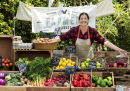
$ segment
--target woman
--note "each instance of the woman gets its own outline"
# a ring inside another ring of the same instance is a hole
[[[105,46],[117,51],[123,56],[126,57],[128,57],[126,53],[128,53],[125,50],[121,49],[105,39],[99,35],[99,33],[93,28],[89,26],[88,25],[89,21],[89,17],[87,13],[84,12],[80,14],[79,17],[79,23],[81,24],[75,27],[73,27],[68,31],[66,33],[56,37],[56,39],[58,42],[69,39],[72,39],[73,46],[74,44],[76,47],[76,55],[80,58],[92,58],[94,57],[92,48],[92,44],[94,41],[95,40],[103,45],[105,45]]]

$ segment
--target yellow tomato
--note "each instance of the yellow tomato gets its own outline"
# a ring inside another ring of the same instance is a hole
[[[66,58],[62,58],[63,63],[65,60],[66,62]]]
[[[67,66],[71,66],[71,63],[68,63]]]
[[[66,63],[63,62],[62,65],[63,67],[66,66]]]
[[[68,64],[68,61],[64,61],[64,63]]]
[[[56,68],[56,69],[60,69],[58,65]]]
[[[76,63],[74,62],[70,63],[74,66]]]

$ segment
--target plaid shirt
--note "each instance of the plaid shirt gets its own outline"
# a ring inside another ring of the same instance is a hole
[[[72,39],[72,42],[74,46],[77,39],[78,34],[79,26],[75,26],[77,27],[73,27],[68,31],[64,34],[60,35],[60,37],[61,41],[69,39]],[[107,41],[107,40],[100,36],[98,32],[96,32],[98,31],[93,28],[89,26],[89,32],[90,36],[91,44],[95,41],[93,40],[97,41],[97,42],[102,44],[103,46],[104,44],[104,42]],[[84,39],[88,39],[88,32],[86,32],[83,36],[82,31],[80,31],[79,38]]]

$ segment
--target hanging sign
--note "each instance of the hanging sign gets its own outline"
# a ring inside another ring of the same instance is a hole
[[[56,66],[58,66],[61,56],[60,54],[53,53],[53,56],[51,60],[51,65]]]
[[[76,53],[76,46],[65,46],[65,53]]]
[[[65,74],[67,75],[68,74],[72,74],[76,73],[76,66],[65,66]]]

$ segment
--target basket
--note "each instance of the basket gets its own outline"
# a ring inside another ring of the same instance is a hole
[[[95,61],[99,61],[97,62],[101,63],[101,68],[98,68],[92,70],[94,71],[101,71],[105,69],[104,59],[102,58],[93,58],[90,60]],[[79,59],[78,64],[78,70],[83,71],[91,71],[91,69],[89,68],[81,68],[80,64],[86,60],[87,59]]]
[[[43,50],[56,49],[57,47],[57,42],[53,42],[55,43],[33,43],[34,47],[34,49]]]
[[[109,57],[105,58],[105,63],[107,71],[112,72],[113,72],[115,76],[121,76],[125,74],[129,69],[130,68],[129,59],[125,57],[117,57],[119,58],[115,57]],[[119,61],[125,61],[126,64],[127,62],[127,67],[107,67],[109,63],[116,63],[117,61],[121,60]]]

